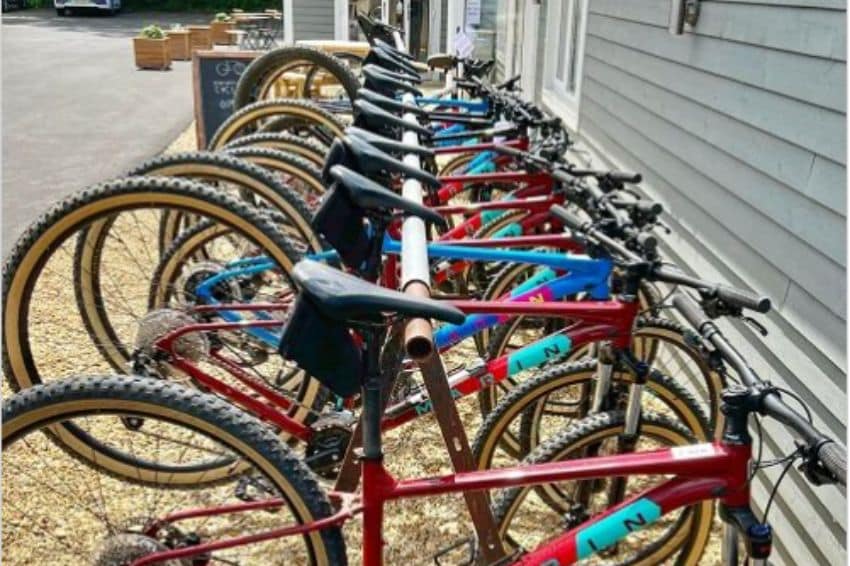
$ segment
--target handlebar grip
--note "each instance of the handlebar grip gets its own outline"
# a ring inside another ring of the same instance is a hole
[[[560,169],[554,169],[551,174],[553,178],[558,182],[565,185],[569,186],[574,184],[578,180],[567,172]]]
[[[709,318],[705,315],[701,308],[688,296],[684,293],[678,292],[672,297],[672,303],[692,327],[698,331],[700,331],[703,325],[710,322]]]
[[[607,176],[610,180],[621,183],[636,184],[642,182],[642,175],[638,173],[616,170],[608,172]]]
[[[654,251],[657,248],[658,242],[657,238],[652,234],[647,232],[640,232],[637,236],[636,240],[638,245],[645,251],[648,252]]]
[[[846,487],[846,479],[847,457],[845,447],[835,442],[829,442],[824,444],[819,448],[817,456],[819,460],[824,466],[828,470],[835,476],[839,484]]]
[[[564,223],[565,226],[574,231],[584,231],[586,228],[588,223],[584,221],[580,218],[560,205],[553,205],[550,209],[551,213]]]
[[[757,296],[749,292],[722,285],[716,286],[716,293],[719,298],[727,303],[743,307],[763,314],[768,313],[771,309],[771,301],[768,297],[762,296]]]
[[[635,205],[635,209],[639,212],[645,214],[657,216],[663,213],[664,209],[662,204],[654,201],[648,200],[639,200]]]

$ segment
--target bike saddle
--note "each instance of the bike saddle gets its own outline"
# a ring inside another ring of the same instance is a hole
[[[359,25],[370,44],[375,44],[376,40],[390,43],[394,43],[394,32],[402,32],[397,28],[379,21],[375,20],[364,14],[358,13],[356,17]]]
[[[396,99],[388,97],[364,87],[358,90],[357,97],[364,99],[388,111],[395,112],[399,114],[408,113],[412,113],[419,117],[424,117],[428,115],[428,112],[418,106],[404,103]]]
[[[397,72],[412,77],[419,79],[414,82],[420,83],[419,71],[411,64],[406,60],[399,58],[392,52],[380,46],[374,46],[370,51],[364,60],[364,64],[373,64],[390,71]]]
[[[373,181],[367,177],[344,166],[336,165],[330,169],[330,177],[339,183],[335,190],[343,189],[353,204],[363,210],[372,211],[376,210],[385,211],[398,210],[410,215],[416,216],[427,222],[433,223],[445,228],[447,224],[446,219],[438,213],[425,206],[421,205],[403,197]]]
[[[398,130],[407,130],[415,132],[424,139],[429,140],[433,137],[433,133],[429,130],[418,124],[406,121],[402,118],[388,112],[365,100],[356,100],[353,105],[354,109],[354,126],[360,127],[381,134],[397,135]]]
[[[386,96],[394,97],[398,91],[408,92],[418,97],[423,96],[421,91],[406,82],[404,76],[387,71],[375,65],[366,65],[361,68],[364,78],[364,86],[368,89],[375,91]]]
[[[434,152],[428,148],[423,146],[402,143],[396,140],[382,136],[354,126],[349,126],[344,132],[346,136],[360,138],[375,147],[398,158],[402,157],[406,154],[415,154],[421,157],[430,159],[434,157]],[[363,92],[362,88],[359,92]]]
[[[417,60],[412,55],[396,48],[394,44],[385,41],[377,37],[372,45],[376,47],[379,47],[392,53],[402,59],[407,60],[411,62],[415,62]]]
[[[435,189],[442,186],[442,182],[435,176],[417,167],[409,165],[400,160],[394,158],[361,138],[356,137],[343,137],[340,141],[345,148],[348,157],[355,165],[354,170],[367,177],[379,175],[384,176],[399,174],[406,178],[418,179],[427,189]]]
[[[396,314],[410,318],[434,319],[460,325],[465,319],[465,315],[458,309],[446,303],[429,299],[416,298],[406,294],[381,287],[316,261],[306,259],[297,263],[292,272],[292,277],[304,296],[308,300],[328,319],[349,324],[382,322],[386,314]]]
[[[454,68],[457,63],[457,59],[453,55],[445,53],[438,53],[428,57],[427,64],[430,68],[434,69],[449,70]]]

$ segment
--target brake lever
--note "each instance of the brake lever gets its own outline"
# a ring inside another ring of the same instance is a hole
[[[748,325],[754,329],[763,337],[767,337],[769,333],[766,327],[752,317],[741,315],[739,318]]]
[[[813,449],[808,449],[799,440],[795,440],[798,450],[802,455],[802,460],[797,469],[804,474],[808,481],[817,486],[832,484],[837,484],[837,478],[817,459],[817,453],[822,444],[820,444]]]

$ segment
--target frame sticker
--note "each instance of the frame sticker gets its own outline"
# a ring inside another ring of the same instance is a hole
[[[716,453],[714,445],[710,443],[704,443],[700,444],[690,445],[672,447],[670,450],[673,458],[677,460],[698,458],[703,457],[712,456]]]
[[[651,524],[661,516],[661,508],[654,502],[646,498],[642,498],[602,519],[579,532],[577,536],[577,555],[580,560],[588,557],[612,545],[621,539]]]

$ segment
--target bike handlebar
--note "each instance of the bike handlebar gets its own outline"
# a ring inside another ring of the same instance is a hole
[[[728,304],[765,314],[771,310],[771,300],[765,296],[759,296],[747,291],[720,284],[708,282],[688,275],[677,268],[666,266],[657,266],[654,271],[657,278],[662,281],[675,284],[680,284],[700,290],[705,295],[716,297]]]
[[[742,356],[725,337],[714,323],[692,299],[683,293],[677,293],[672,300],[673,304],[691,326],[697,330],[720,354],[727,363],[731,365],[745,386],[751,391],[764,390],[758,412],[777,420],[797,434],[804,441],[809,457],[816,459],[832,475],[834,480],[842,485],[846,485],[846,449],[816,429],[805,417],[785,403],[777,390],[765,389],[769,385],[762,381]]]
[[[699,290],[702,296],[719,299],[727,305],[751,310],[764,314],[771,310],[771,302],[768,297],[755,295],[754,293],[725,285],[709,282],[686,274],[677,268],[664,265],[654,265],[650,276],[655,280],[689,287]],[[643,262],[645,259],[593,226],[592,222],[586,221],[559,205],[551,207],[551,213],[561,220],[570,230],[585,233],[607,249],[621,256],[626,260],[634,263]],[[654,249],[658,243],[653,236],[627,225],[623,230],[627,237],[633,238],[647,251]]]

